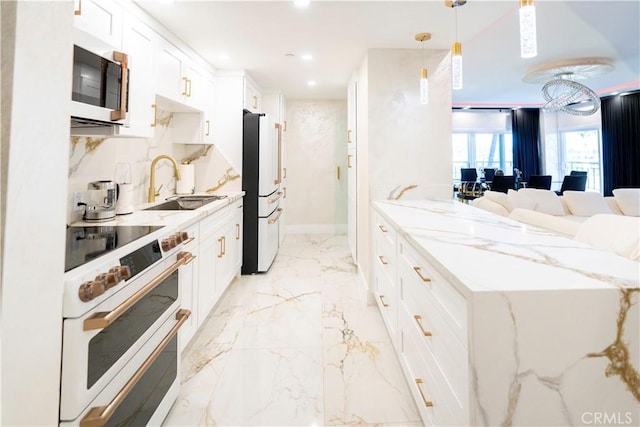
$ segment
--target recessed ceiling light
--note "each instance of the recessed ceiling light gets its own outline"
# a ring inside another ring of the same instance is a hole
[[[295,56],[295,54],[291,53],[287,53],[283,56],[290,58],[294,58]]]
[[[294,5],[297,7],[301,8],[309,6],[310,2],[310,0],[294,0]]]
[[[311,80],[307,82],[307,85],[312,87],[315,86],[316,86],[316,82],[315,80]]]
[[[302,56],[302,60],[307,61],[311,61],[313,58],[314,57],[310,54],[303,54]]]

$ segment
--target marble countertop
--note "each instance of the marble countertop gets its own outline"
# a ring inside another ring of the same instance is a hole
[[[496,292],[550,290],[584,290],[591,289],[640,288],[640,264],[612,253],[596,249],[546,230],[512,220],[454,201],[407,200],[403,201],[380,201],[372,203],[380,214],[395,225],[398,232],[410,241],[416,249],[465,295],[476,292]]]
[[[159,200],[153,203],[146,203],[136,206],[133,213],[125,215],[117,215],[113,220],[100,222],[94,222],[78,221],[69,225],[74,226],[93,226],[97,225],[104,226],[133,225],[172,226],[188,226],[204,218],[243,197],[245,193],[241,192],[231,192],[218,195],[226,195],[226,198],[214,201],[194,210],[181,210],[171,211],[153,210],[145,211],[146,208],[165,202],[167,200]]]

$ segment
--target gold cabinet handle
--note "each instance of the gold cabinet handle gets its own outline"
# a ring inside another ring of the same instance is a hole
[[[74,15],[76,15],[78,16],[82,14],[82,0],[79,0],[78,3],[78,9],[76,10],[74,10]]]
[[[282,208],[278,208],[277,211],[277,215],[273,218],[268,220],[268,224],[271,225],[275,224],[278,220],[280,216],[281,215],[283,210]]]
[[[419,327],[422,332],[424,336],[432,336],[432,333],[428,331],[425,331],[425,330],[421,322],[422,318],[422,316],[418,315],[414,315],[414,318]]]
[[[156,104],[152,104],[151,107],[153,110],[153,123],[149,126],[153,127],[156,127],[157,125],[157,106]]]
[[[283,131],[285,131],[286,133],[287,129],[287,122],[288,121],[284,120],[284,126]]]
[[[187,97],[191,97],[192,93],[192,83],[191,79],[187,79],[188,91]]]
[[[431,279],[422,275],[420,267],[413,267],[414,270],[423,282],[427,283],[431,282]]]
[[[341,176],[341,171],[340,166],[337,166],[337,180],[340,180]]]
[[[275,197],[271,199],[268,199],[267,202],[268,204],[272,204],[279,200],[283,193],[281,192],[277,192]]]
[[[420,395],[422,399],[425,406],[426,407],[433,407],[433,402],[429,401],[426,400],[421,387],[421,384],[423,384],[423,380],[416,377],[415,382],[415,383],[418,389]]]
[[[351,159],[352,155],[348,155],[347,158],[347,166],[348,168],[352,168],[351,161]]]
[[[383,265],[387,265],[388,263],[388,262],[384,256],[380,255],[379,258],[381,262]]]
[[[122,52],[113,51],[113,60],[120,63],[121,71],[121,76],[120,104],[117,110],[111,111],[110,119],[113,121],[117,120],[121,120],[126,118],[127,108],[127,101],[128,79],[128,55]]]
[[[253,100],[253,108],[256,109],[258,108],[258,97],[255,95],[252,96]]]
[[[209,136],[210,134],[210,120],[206,120],[206,131],[205,136]]]
[[[167,335],[159,344],[117,394],[107,405],[91,408],[80,422],[80,427],[85,427],[102,426],[106,424],[116,411],[120,405],[164,350],[171,341],[177,334],[179,330],[190,316],[191,312],[185,309],[179,309],[176,315],[177,322],[172,328]]]
[[[383,307],[387,307],[390,306],[386,303],[385,303],[384,299],[384,295],[379,295],[379,298],[381,302]]]
[[[285,166],[283,169],[283,179],[286,179],[287,177],[287,169]]]
[[[239,240],[240,238],[240,224],[236,224],[236,240]]]
[[[222,241],[223,237],[221,237],[217,239],[217,240],[219,244],[219,251],[217,255],[218,258],[222,258],[223,254],[223,248],[222,250],[223,245]]]
[[[275,123],[275,127],[277,131],[277,177],[274,181],[274,184],[280,184],[282,180],[282,127],[279,123]]]
[[[385,226],[380,224],[379,226],[378,224],[379,229],[384,233],[387,233],[388,231]]]
[[[105,328],[114,322],[130,308],[143,298],[145,295],[155,288],[180,267],[186,264],[188,257],[183,256],[138,291],[113,310],[108,312],[98,312],[83,321],[83,330],[85,331]]]
[[[183,96],[188,96],[187,87],[188,78],[186,77],[182,77],[183,82],[184,82],[183,86],[183,90],[181,94]]]
[[[226,255],[226,236],[222,236],[222,254],[223,256]]]
[[[353,142],[351,140],[351,132],[353,131],[349,130],[347,132],[347,142],[349,143]]]
[[[286,198],[287,196],[287,190],[286,192],[287,188],[285,187],[283,187],[283,198],[287,199]]]

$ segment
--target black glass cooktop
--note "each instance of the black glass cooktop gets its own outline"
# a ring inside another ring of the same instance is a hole
[[[101,226],[73,226],[67,227],[65,267],[66,272],[82,265],[138,239],[163,227],[160,226]]]

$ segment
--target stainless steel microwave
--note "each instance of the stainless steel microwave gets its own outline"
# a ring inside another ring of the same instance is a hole
[[[128,57],[125,53],[113,51],[104,56],[74,44],[71,114],[72,118],[78,121],[101,123],[108,125],[125,125],[127,120],[129,83]]]

